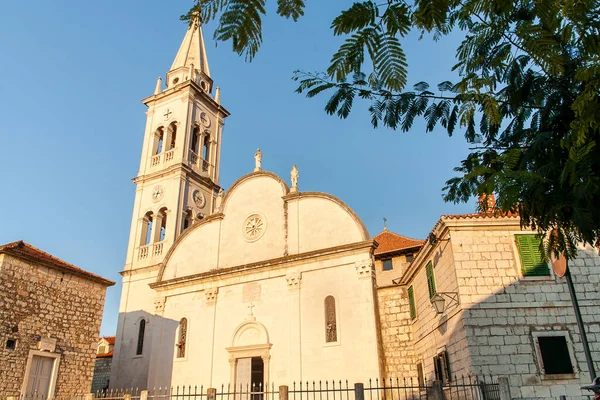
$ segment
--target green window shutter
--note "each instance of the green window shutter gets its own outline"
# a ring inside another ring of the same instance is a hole
[[[432,298],[436,293],[436,288],[433,269],[432,263],[431,261],[427,264],[426,269],[426,271],[428,286],[430,298]]]
[[[523,276],[549,276],[550,274],[548,266],[540,250],[541,239],[536,235],[532,234],[530,235],[515,235],[515,237],[520,257]]]
[[[414,293],[414,289],[411,285],[408,289],[408,294],[410,310],[410,315],[412,321],[416,318],[416,307]]]

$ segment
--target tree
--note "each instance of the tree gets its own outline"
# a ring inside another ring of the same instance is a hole
[[[415,0],[414,4],[403,0],[387,0],[380,4],[369,0],[354,3],[334,20],[331,27],[334,35],[346,37],[326,72],[314,73],[296,71],[293,77],[299,84],[297,91],[311,97],[330,92],[324,111],[346,119],[356,98],[367,100],[372,124],[408,132],[417,118],[424,118],[428,132],[441,125],[450,136],[460,129],[473,150],[455,170],[459,175],[447,181],[444,191],[445,201],[463,202],[474,196],[496,193],[498,212],[518,212],[522,224],[544,234],[554,229],[558,234],[549,235],[549,251],[565,252],[569,258],[575,257],[577,241],[600,246],[600,27],[600,4],[594,0]],[[192,21],[194,13],[199,13],[204,20],[219,19],[213,38],[219,41],[230,41],[234,51],[251,61],[262,43],[261,26],[266,0],[200,0],[183,18]],[[461,79],[457,82],[441,82],[434,88],[422,81],[407,91],[407,60],[402,48],[402,39],[412,28],[436,40],[456,29],[464,31],[464,38],[457,50],[457,63],[454,68]],[[277,0],[277,14],[295,21],[304,14],[304,0]]]

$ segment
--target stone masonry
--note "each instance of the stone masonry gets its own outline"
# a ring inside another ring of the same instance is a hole
[[[22,257],[0,251],[0,345],[0,397],[17,396],[21,393],[25,376],[27,361],[31,350],[38,350],[41,338],[56,339],[55,353],[59,353],[59,367],[56,381],[55,396],[83,395],[90,392],[94,361],[96,354],[96,343],[99,332],[105,298],[106,287],[113,283],[99,277],[93,280],[86,277],[84,273],[68,273],[65,269],[61,271],[46,262],[37,261],[29,257]],[[17,339],[14,350],[6,349],[8,339]],[[60,261],[40,251],[47,259]]]

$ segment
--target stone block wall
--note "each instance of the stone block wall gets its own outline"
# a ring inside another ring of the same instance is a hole
[[[390,286],[377,289],[377,295],[383,357],[384,378],[416,378],[417,374],[412,341],[413,340],[412,333],[408,298],[406,291],[397,286]]]
[[[548,277],[523,277],[514,236],[521,233],[517,221],[513,227],[484,226],[476,229],[451,231],[456,272],[462,307],[464,311],[464,321],[473,373],[509,376],[513,397],[524,398],[556,398],[562,394],[570,398],[577,398],[584,395],[578,387],[589,383],[590,379],[570,297],[565,279],[556,277],[553,273]],[[597,307],[600,302],[600,258],[595,250],[589,247],[580,247],[578,258],[571,263],[571,270],[594,360],[598,371],[600,356],[600,314]],[[565,334],[575,361],[575,374],[571,376],[561,376],[545,375],[542,371],[534,336],[550,332]]]
[[[93,379],[92,383],[91,392],[95,394],[104,389],[108,387],[111,371],[112,357],[98,357],[95,361],[93,375]]]
[[[96,349],[97,338],[99,334],[106,289],[104,285],[31,262],[26,262],[7,254],[0,254],[0,261],[0,353],[0,396],[18,396],[21,391],[30,350],[37,350],[41,338],[49,338],[56,339],[56,352],[61,354],[55,393],[55,396],[83,395],[90,392]],[[4,348],[8,339],[17,339],[16,348],[12,351]]]

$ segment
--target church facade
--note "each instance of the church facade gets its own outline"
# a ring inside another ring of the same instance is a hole
[[[586,367],[563,280],[548,269],[538,268],[535,276],[528,276],[528,267],[542,265],[538,255],[524,252],[524,244],[518,218],[480,214],[442,217],[427,241],[412,239],[385,230],[372,238],[359,217],[340,200],[326,193],[299,190],[299,170],[293,165],[288,181],[262,169],[262,152],[257,149],[254,168],[224,191],[218,184],[223,124],[229,113],[221,104],[219,88],[213,88],[200,25],[191,25],[166,77],[166,88],[159,77],[154,94],[143,100],[148,110],[133,212],[128,248],[110,382],[112,388],[136,387],[141,389],[185,385],[216,387],[229,384],[239,386],[332,379],[359,382],[370,378],[405,377],[451,382],[455,374],[487,374],[511,376],[511,385],[525,397],[552,397],[549,387],[561,387],[561,393],[572,395],[585,379]],[[574,264],[596,286],[577,281],[577,290],[583,294],[582,308],[592,307],[598,296],[600,257],[588,248],[582,248],[582,258]],[[572,369],[549,370],[552,355],[543,350],[544,343],[560,343],[562,362],[568,359]],[[589,312],[590,342],[600,344],[600,319]],[[442,311],[432,308],[437,295],[446,301]],[[564,339],[546,340],[549,331]]]

